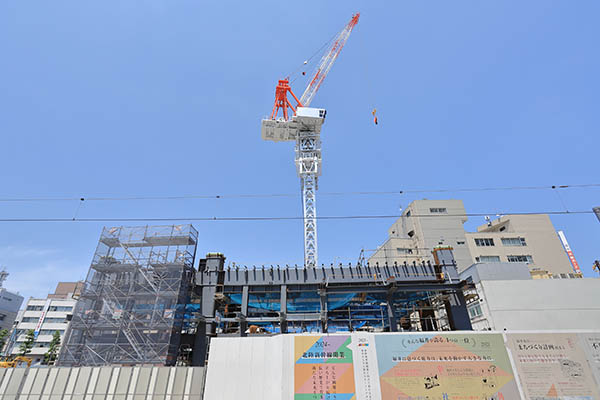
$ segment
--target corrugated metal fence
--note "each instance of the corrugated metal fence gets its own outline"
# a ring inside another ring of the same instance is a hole
[[[204,383],[204,368],[200,367],[108,367],[92,367],[70,368],[65,367],[0,369],[0,400],[60,400],[153,400],[157,399],[172,400],[201,400]]]

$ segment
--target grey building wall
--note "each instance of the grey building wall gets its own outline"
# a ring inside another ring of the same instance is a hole
[[[24,299],[21,295],[9,291],[4,288],[0,288],[0,329],[12,329],[13,323]]]
[[[501,330],[505,329],[522,330],[594,329],[600,329],[600,304],[595,300],[600,292],[600,279],[594,278],[582,279],[538,279],[482,280],[475,284],[477,296],[467,306],[470,312],[471,320],[474,330]]]
[[[454,255],[459,271],[463,270],[473,263],[466,241],[465,231],[462,225],[467,221],[466,212],[462,200],[415,200],[403,212],[401,217],[388,229],[388,238],[369,259],[370,263],[374,264],[378,262],[382,264],[386,262],[390,264],[425,260],[432,260],[431,252],[434,247],[441,245],[452,246]]]
[[[459,274],[461,280],[469,280],[477,284],[483,280],[531,280],[532,278],[527,264],[523,263],[476,263],[463,271]]]

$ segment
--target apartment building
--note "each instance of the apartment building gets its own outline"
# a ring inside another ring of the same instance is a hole
[[[45,298],[30,298],[21,314],[14,331],[12,343],[9,344],[10,348],[7,353],[14,355],[19,354],[19,348],[24,341],[29,330],[33,330],[35,334],[35,339],[33,347],[27,356],[33,359],[33,363],[39,363],[43,360],[44,354],[48,351],[49,345],[55,332],[59,332],[61,336],[61,341],[69,326],[72,316],[74,307],[81,291],[82,286],[82,282],[59,282],[54,293],[50,294]]]
[[[388,264],[428,260],[432,260],[431,250],[438,245],[452,246],[459,271],[463,271],[474,263],[526,263],[533,274],[545,274],[551,277],[555,275],[564,278],[580,276],[573,268],[548,215],[510,215],[502,216],[478,227],[476,232],[466,232],[463,225],[468,219],[462,200],[416,200],[410,204],[388,230],[388,238],[374,253],[369,259],[370,264]]]

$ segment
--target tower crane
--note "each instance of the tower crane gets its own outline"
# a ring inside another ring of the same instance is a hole
[[[317,233],[316,191],[318,187],[318,178],[321,174],[321,146],[320,133],[326,114],[326,109],[309,107],[316,94],[349,37],[351,32],[358,22],[360,13],[353,15],[350,21],[337,35],[326,50],[300,99],[297,98],[290,87],[289,78],[279,80],[275,92],[275,101],[270,118],[261,120],[261,135],[263,139],[277,142],[282,141],[295,141],[295,164],[301,184],[303,211],[304,239],[304,265],[308,268],[315,267],[318,260]],[[289,93],[296,104],[295,107],[288,98]]]

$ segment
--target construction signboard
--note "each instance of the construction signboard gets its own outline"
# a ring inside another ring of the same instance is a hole
[[[507,345],[512,355],[525,399],[567,399],[590,400],[600,399],[600,395],[583,349],[580,345],[578,335],[574,333],[508,333],[507,338]]]
[[[465,399],[469,398],[486,399],[518,399],[519,393],[501,334],[461,334],[450,333],[432,334],[401,334],[377,335],[375,339],[382,400],[437,399]]]

